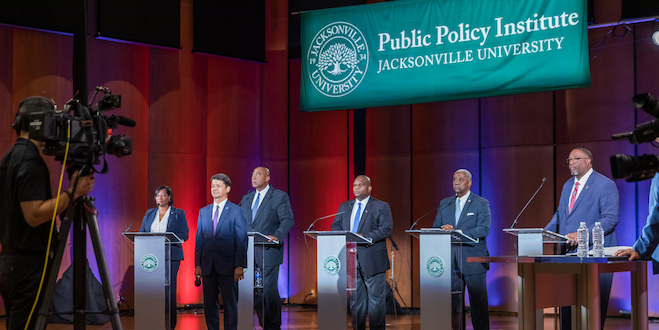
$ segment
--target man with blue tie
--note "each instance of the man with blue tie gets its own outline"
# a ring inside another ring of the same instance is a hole
[[[293,214],[288,194],[270,185],[270,170],[262,165],[254,169],[251,179],[252,187],[256,189],[250,192],[243,197],[240,203],[246,215],[248,231],[259,232],[268,236],[271,242],[279,242],[274,246],[268,246],[264,250],[263,246],[255,246],[254,251],[256,265],[262,271],[263,281],[263,304],[257,296],[255,307],[261,327],[265,330],[281,329],[281,307],[282,303],[278,288],[279,267],[283,262],[283,256],[284,250],[283,243],[294,223]]]
[[[464,292],[465,284],[468,290],[473,328],[477,330],[489,329],[489,308],[487,292],[486,273],[489,268],[487,263],[470,263],[466,261],[467,257],[489,256],[485,237],[489,234],[491,223],[491,214],[490,205],[488,200],[471,192],[472,176],[467,169],[458,169],[453,176],[453,189],[457,195],[443,199],[440,203],[436,217],[433,223],[433,227],[438,227],[444,230],[461,230],[465,235],[478,240],[478,243],[466,243],[452,248],[452,292]],[[465,329],[464,296],[452,294],[452,307],[453,311],[452,326],[454,330]],[[459,261],[457,255],[461,256]]]
[[[393,220],[389,204],[374,198],[370,196],[372,189],[370,178],[364,175],[359,175],[353,182],[353,193],[357,199],[347,201],[341,204],[337,214],[331,226],[331,231],[352,231],[366,238],[372,239],[372,243],[368,246],[358,245],[357,250],[357,268],[356,289],[350,294],[350,306],[353,329],[364,330],[366,325],[366,315],[368,314],[370,329],[385,329],[386,301],[386,271],[390,268],[385,239],[390,236],[393,225]]]
[[[243,268],[247,266],[247,241],[246,219],[243,211],[239,206],[228,201],[228,195],[230,191],[231,181],[227,175],[220,173],[212,176],[210,189],[214,202],[200,209],[198,219],[195,252],[195,276],[203,278],[203,289],[205,317],[207,328],[211,330],[219,330],[219,296],[221,292],[224,309],[224,329],[237,329],[237,307],[238,291],[237,282],[243,278]]]
[[[567,244],[562,245],[562,253],[572,252],[577,246],[577,230],[581,222],[585,222],[590,231],[596,222],[600,222],[605,234],[604,247],[617,245],[615,229],[618,222],[619,208],[619,196],[617,187],[612,180],[593,170],[591,153],[588,149],[580,147],[572,150],[566,160],[572,177],[564,184],[561,194],[558,207],[552,219],[545,229],[559,233],[568,237]],[[601,328],[603,328],[606,315],[613,277],[613,273],[601,273],[600,278]],[[561,330],[571,329],[571,307],[561,307]],[[588,235],[591,243],[593,235]]]

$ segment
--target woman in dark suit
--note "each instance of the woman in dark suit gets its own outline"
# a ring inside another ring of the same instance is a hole
[[[185,242],[188,238],[188,233],[189,229],[184,211],[173,207],[173,198],[172,191],[168,186],[164,185],[159,187],[155,191],[155,200],[157,207],[148,210],[143,219],[140,232],[172,232]],[[176,299],[177,275],[181,261],[184,257],[181,243],[171,244],[170,257],[170,274],[171,274],[169,299],[170,305],[170,321],[171,329],[175,329],[177,318],[177,304]]]

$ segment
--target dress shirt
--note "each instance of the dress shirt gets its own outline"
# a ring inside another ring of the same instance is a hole
[[[459,197],[459,199],[456,195],[456,208],[458,203],[459,203],[460,210],[460,214],[461,214],[463,210],[467,200],[469,199],[471,193],[469,190],[463,197]]]
[[[219,203],[219,204],[214,202],[212,214],[212,219],[215,217],[216,208],[217,209],[219,210],[218,219],[217,227],[219,228],[220,223],[219,223],[222,212],[225,206],[228,199],[226,197],[224,200]],[[219,209],[218,208],[219,205]]]
[[[577,195],[575,199],[575,201],[577,200],[579,196],[587,182],[590,176],[593,172],[592,168],[579,180],[576,179],[576,175],[574,178],[574,182],[571,191],[572,193],[574,190],[574,188],[577,181],[579,182],[578,190],[577,191]],[[570,197],[571,199],[572,194],[571,192]]]
[[[252,201],[252,205],[250,209],[254,209],[256,198],[257,195],[259,195],[258,201],[259,199],[259,204],[260,205],[256,206],[258,211],[258,208],[263,201],[263,199],[266,195],[270,188],[270,187],[269,183],[265,188],[260,191],[256,190],[255,193],[255,195]],[[254,220],[253,218],[252,221]]]
[[[155,232],[162,233],[167,231],[168,223],[168,219],[171,212],[171,206],[169,206],[165,214],[161,220],[159,218],[159,207],[155,213],[154,219],[152,223],[150,231]]]
[[[347,229],[349,230],[353,229],[355,217],[358,207],[358,203],[361,203],[361,208],[360,213],[361,213],[359,218],[360,220],[363,215],[365,210],[365,207],[368,202],[370,198],[370,194],[369,196],[364,199],[364,200],[360,201],[356,199],[351,212],[350,221],[350,227]]]

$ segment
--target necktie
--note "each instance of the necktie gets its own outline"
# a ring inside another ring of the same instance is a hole
[[[576,182],[574,191],[573,192],[571,198],[569,207],[569,211],[568,214],[570,214],[576,200],[578,190],[579,182]]]
[[[216,205],[215,212],[213,216],[212,222],[213,224],[213,233],[217,232],[216,231],[217,225],[219,218],[219,205]]]
[[[256,193],[256,199],[252,208],[252,217],[251,215],[252,223],[255,219],[255,218],[259,205],[259,200],[260,194],[258,193]]]
[[[461,208],[460,199],[458,198],[456,198],[456,203],[455,210],[456,208],[455,215],[455,222],[456,226],[457,226],[461,213]]]
[[[358,207],[357,211],[355,215],[352,231],[353,232],[357,232],[358,226],[359,226],[361,209],[361,203],[358,203]]]

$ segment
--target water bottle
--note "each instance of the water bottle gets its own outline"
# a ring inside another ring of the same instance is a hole
[[[260,269],[261,268],[256,267],[255,269],[254,276],[254,287],[257,288],[263,288],[263,282],[262,273]]]
[[[593,252],[595,257],[604,257],[604,232],[600,222],[595,222],[595,225],[592,230],[593,244]]]
[[[582,258],[587,257],[589,241],[589,231],[587,227],[585,222],[580,222],[580,225],[577,231],[577,241],[578,245],[577,250],[577,256],[582,257]]]

